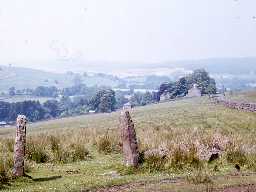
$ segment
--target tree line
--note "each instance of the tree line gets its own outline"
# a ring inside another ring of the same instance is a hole
[[[83,84],[78,84],[74,86],[66,88],[60,90],[55,87],[45,87],[41,86],[29,91],[38,96],[52,97],[53,98],[43,103],[36,101],[27,101],[11,103],[0,101],[0,121],[13,122],[19,113],[27,116],[30,121],[37,121],[47,119],[62,117],[85,114],[91,111],[98,113],[106,113],[114,111],[123,107],[124,104],[128,102],[133,106],[141,106],[160,101],[160,97],[163,93],[168,92],[172,98],[185,96],[190,88],[196,83],[203,94],[216,94],[216,84],[214,79],[210,78],[209,74],[204,70],[202,69],[196,70],[191,74],[181,78],[175,82],[165,82],[160,85],[158,92],[154,92],[136,93],[131,90],[126,92],[120,91],[114,91],[110,88],[104,87],[88,87]],[[60,98],[56,99],[57,95]]]
[[[97,90],[94,95],[90,96],[92,94],[83,95],[69,96],[63,95],[59,100],[55,99],[51,99],[41,104],[39,101],[27,101],[11,103],[2,101],[0,101],[0,121],[4,121],[9,122],[15,121],[18,114],[23,114],[27,116],[31,122],[42,120],[54,118],[85,114],[91,111],[98,113],[108,113],[116,110],[117,109],[122,108],[125,103],[131,101],[132,105],[136,106],[141,105],[145,105],[153,102],[153,98],[151,93],[134,93],[129,100],[124,96],[128,93],[116,92],[109,88],[102,88]]]

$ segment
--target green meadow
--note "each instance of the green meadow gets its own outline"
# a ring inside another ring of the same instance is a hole
[[[256,184],[256,113],[243,112],[225,108],[220,105],[216,105],[207,98],[203,97],[149,105],[132,109],[131,113],[135,126],[142,159],[141,165],[136,169],[124,167],[122,163],[122,157],[119,124],[119,111],[111,113],[80,116],[27,124],[27,139],[26,172],[29,177],[20,178],[15,180],[11,178],[13,147],[15,132],[15,127],[1,128],[0,133],[1,148],[0,171],[0,186],[2,191],[138,191],[219,191],[230,186]],[[222,149],[217,160],[210,162],[206,154],[216,144]],[[143,157],[143,152],[154,149],[163,149],[167,151],[165,158],[157,154]],[[239,166],[239,170],[234,167]]]

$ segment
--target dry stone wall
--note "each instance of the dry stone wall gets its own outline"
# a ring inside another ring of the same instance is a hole
[[[220,104],[228,108],[235,109],[242,111],[252,112],[256,112],[256,103],[251,103],[241,102],[229,100],[222,98],[214,98],[214,102],[217,104]]]

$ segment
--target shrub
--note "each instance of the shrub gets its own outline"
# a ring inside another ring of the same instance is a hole
[[[244,153],[241,149],[237,149],[232,147],[231,149],[230,147],[227,151],[227,152],[226,156],[227,160],[228,163],[237,164],[241,166],[244,166],[247,162],[247,157],[245,153],[245,151]]]
[[[1,155],[0,158],[0,188],[1,190],[1,185],[5,184],[6,182],[7,184],[10,179],[11,179],[12,175],[13,162],[13,158],[11,153],[6,152],[5,154],[0,154]]]
[[[58,144],[58,148],[55,148],[53,151],[53,148],[51,148],[53,156],[52,160],[53,162],[62,163],[68,163],[77,161],[81,160],[85,160],[88,156],[89,155],[89,151],[85,148],[83,144],[74,143],[65,147]],[[52,144],[51,146],[53,146]]]
[[[9,171],[7,167],[5,167],[4,163],[1,159],[0,162],[0,184],[2,184],[7,183],[9,180],[8,171]],[[0,186],[1,189],[1,185]]]
[[[88,157],[89,153],[89,152],[84,146],[84,145],[76,143],[77,144],[71,144],[69,147],[69,151],[70,152],[66,153],[67,159],[70,159],[67,161],[76,162],[74,161],[84,160]]]
[[[156,154],[152,154],[154,155],[148,156],[144,159],[144,166],[149,172],[162,171],[165,169],[165,166],[167,162],[167,158]]]
[[[62,161],[63,157],[63,151],[61,146],[60,139],[54,136],[50,136],[48,141],[50,144],[51,154],[52,152],[53,156],[52,161],[57,162],[62,162],[63,160]]]
[[[170,168],[172,168],[176,170],[181,170],[187,167],[198,168],[201,166],[201,163],[197,154],[196,148],[193,146],[192,145],[189,149],[185,150],[184,150],[179,147],[175,148],[173,152],[170,157]]]
[[[13,139],[8,139],[10,138],[4,140],[4,144],[8,152],[14,152],[14,146],[15,140]]]
[[[200,169],[193,170],[193,172],[188,174],[188,176],[186,178],[188,182],[196,185],[203,184],[212,184],[213,182],[211,178],[211,175],[207,172],[207,168],[198,168]]]
[[[135,167],[137,168],[130,166],[126,166],[122,164],[118,164],[113,167],[116,171],[117,170],[118,173],[123,176],[128,175],[132,175],[137,173],[141,171],[140,166],[139,168]]]
[[[34,161],[37,163],[44,163],[48,161],[49,157],[45,149],[45,146],[41,145],[43,144],[37,143],[36,143],[32,141],[32,142],[27,143],[26,151],[26,155],[27,159]]]
[[[247,167],[253,171],[256,171],[256,154],[250,154],[252,155],[248,155],[247,158]]]
[[[53,152],[58,152],[60,149],[60,141],[57,137],[53,136],[50,136],[49,139],[50,143],[50,147]]]
[[[113,147],[112,142],[109,136],[105,135],[107,136],[102,136],[97,139],[96,143],[98,152],[102,153],[107,154],[111,153],[113,151]]]

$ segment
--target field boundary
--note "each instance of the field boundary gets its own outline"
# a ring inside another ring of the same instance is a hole
[[[220,104],[228,108],[240,110],[239,111],[253,112],[256,112],[256,103],[239,102],[238,101],[228,100],[224,98],[217,97],[212,100],[216,103],[214,104]]]

